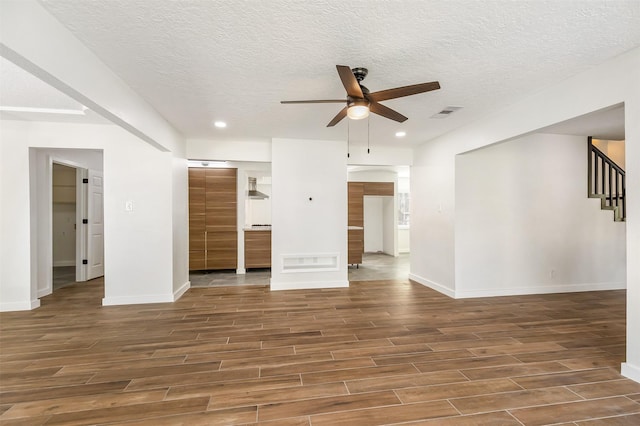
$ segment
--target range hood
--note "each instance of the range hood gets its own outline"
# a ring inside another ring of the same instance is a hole
[[[265,194],[258,191],[257,188],[257,179],[254,177],[249,177],[248,180],[248,188],[247,195],[249,199],[267,199],[270,197],[269,196]]]

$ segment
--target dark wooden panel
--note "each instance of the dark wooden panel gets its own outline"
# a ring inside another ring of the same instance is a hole
[[[189,250],[189,270],[202,270],[206,269],[205,258],[206,254],[204,250]]]
[[[237,246],[237,231],[231,231],[229,232],[207,232],[206,238],[207,242],[207,250],[222,250],[220,249],[228,250],[232,248],[235,250]]]
[[[189,182],[189,215],[205,215],[205,169],[196,169],[190,168],[188,172]],[[193,229],[193,226],[199,226],[199,222],[190,224],[190,229]],[[202,230],[204,230],[204,223],[202,223]]]
[[[205,214],[191,214],[190,212],[189,219],[189,230],[192,232],[204,232],[205,230]]]
[[[189,235],[189,251],[203,251],[204,253],[205,247],[205,232],[193,231],[190,230]]]
[[[190,263],[190,269],[235,269],[237,265],[237,169],[231,168],[191,168],[189,172],[189,204],[190,246],[192,250],[196,248],[203,250],[204,258],[200,259],[200,253],[193,251],[194,259]],[[202,236],[206,230],[206,243]]]
[[[364,182],[364,195],[390,196],[394,195],[394,182]]]
[[[361,182],[348,182],[348,226],[363,226],[363,204],[364,184]]]
[[[364,230],[348,230],[348,264],[358,264],[362,263],[362,256],[364,249]]]
[[[271,231],[245,231],[245,268],[262,268],[271,267]]]

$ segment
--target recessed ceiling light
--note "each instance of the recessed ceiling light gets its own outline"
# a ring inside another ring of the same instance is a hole
[[[395,136],[401,138],[399,137],[403,137],[406,136],[406,132],[404,131],[399,131],[395,133]]]
[[[215,121],[214,124],[215,127],[220,128],[226,128],[227,126],[226,122],[220,121]]]

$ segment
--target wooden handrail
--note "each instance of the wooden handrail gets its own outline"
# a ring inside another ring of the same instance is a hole
[[[626,180],[625,171],[592,143],[592,137],[588,137],[588,196],[592,198],[601,198],[601,208],[610,209],[614,211],[616,221],[624,221],[626,217]]]

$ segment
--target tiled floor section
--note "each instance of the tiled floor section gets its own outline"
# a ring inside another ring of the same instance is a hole
[[[409,272],[409,253],[404,253],[396,257],[380,253],[363,253],[363,263],[357,267],[349,265],[348,272],[348,281],[392,280],[401,279],[407,279]],[[236,274],[235,271],[228,271],[190,272],[190,279],[192,287],[233,286],[238,285],[269,285],[271,274],[271,269],[253,269],[244,274]]]
[[[267,424],[272,425],[535,425],[554,424],[587,426],[640,424],[640,384],[621,377],[618,371],[625,354],[625,291],[615,291],[455,300],[407,280],[361,281],[345,289],[270,292],[267,286],[192,288],[177,303],[114,307],[100,307],[104,289],[100,281],[69,285],[42,299],[42,307],[31,312],[0,313],[0,425],[86,424],[203,425]]]

